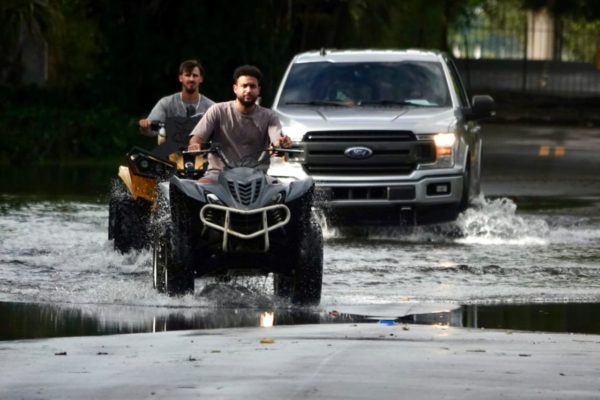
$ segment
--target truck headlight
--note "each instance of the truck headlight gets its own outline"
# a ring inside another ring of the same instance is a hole
[[[454,164],[454,157],[456,141],[456,137],[454,133],[440,133],[433,136],[436,149],[436,161],[435,163],[436,167],[452,167]]]
[[[417,168],[421,170],[444,168],[453,168],[455,161],[455,156],[459,142],[455,133],[439,133],[435,134],[427,134],[420,137],[419,140],[428,141],[435,148],[435,155],[431,153],[433,149],[427,152],[427,157],[421,161]]]

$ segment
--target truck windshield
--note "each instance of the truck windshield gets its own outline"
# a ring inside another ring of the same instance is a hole
[[[451,101],[442,66],[436,62],[410,61],[398,62],[365,62],[337,63],[327,62],[299,63],[292,66],[279,100],[279,106],[292,105],[345,106],[418,106],[443,107],[449,106]]]

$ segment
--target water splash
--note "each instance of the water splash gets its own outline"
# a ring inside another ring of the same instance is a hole
[[[517,206],[512,200],[505,198],[490,200],[480,196],[476,201],[473,206],[460,215],[456,223],[464,236],[456,241],[465,244],[473,244],[496,245],[500,244],[517,245],[545,245],[549,244],[550,229],[546,221],[538,217],[525,217],[517,215]]]

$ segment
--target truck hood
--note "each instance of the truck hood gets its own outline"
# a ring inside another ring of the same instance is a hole
[[[366,129],[371,130],[407,130],[417,133],[451,132],[454,128],[456,123],[455,110],[451,108],[405,107],[399,108],[377,107],[361,107],[345,108],[323,107],[283,107],[274,110],[278,113],[284,132],[296,140],[307,131],[354,130]]]

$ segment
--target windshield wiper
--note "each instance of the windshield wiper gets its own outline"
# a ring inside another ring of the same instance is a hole
[[[359,102],[359,105],[376,105],[391,106],[396,105],[403,106],[407,106],[426,107],[430,105],[425,105],[425,104],[409,101],[405,101],[385,100],[380,100],[378,101],[363,101]]]
[[[310,101],[295,101],[285,102],[284,105],[300,105],[321,106],[325,106],[346,107],[350,107],[355,104],[347,102],[339,101],[317,100],[312,100]]]

